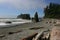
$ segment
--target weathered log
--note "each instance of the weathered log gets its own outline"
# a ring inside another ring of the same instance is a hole
[[[35,37],[38,33],[36,33],[34,34],[22,39],[23,40],[32,40],[34,36]]]

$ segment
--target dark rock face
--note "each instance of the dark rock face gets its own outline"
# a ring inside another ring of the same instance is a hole
[[[4,23],[8,23],[11,24],[13,22],[10,21],[8,21]]]

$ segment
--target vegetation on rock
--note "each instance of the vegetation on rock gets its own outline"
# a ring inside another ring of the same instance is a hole
[[[17,18],[26,19],[30,19],[30,14],[21,14],[17,16]]]

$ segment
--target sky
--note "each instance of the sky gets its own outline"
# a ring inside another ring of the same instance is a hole
[[[34,17],[35,12],[38,12],[38,16],[41,17],[45,16],[44,15],[44,9],[50,2],[55,3],[56,3],[60,4],[60,0],[0,0],[0,18],[15,18],[20,14],[30,14],[32,18],[33,17]]]

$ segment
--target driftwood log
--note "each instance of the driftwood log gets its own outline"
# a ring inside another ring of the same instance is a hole
[[[32,40],[34,36],[35,37],[38,33],[34,33],[36,34],[33,34],[27,37],[22,39],[23,40]]]

